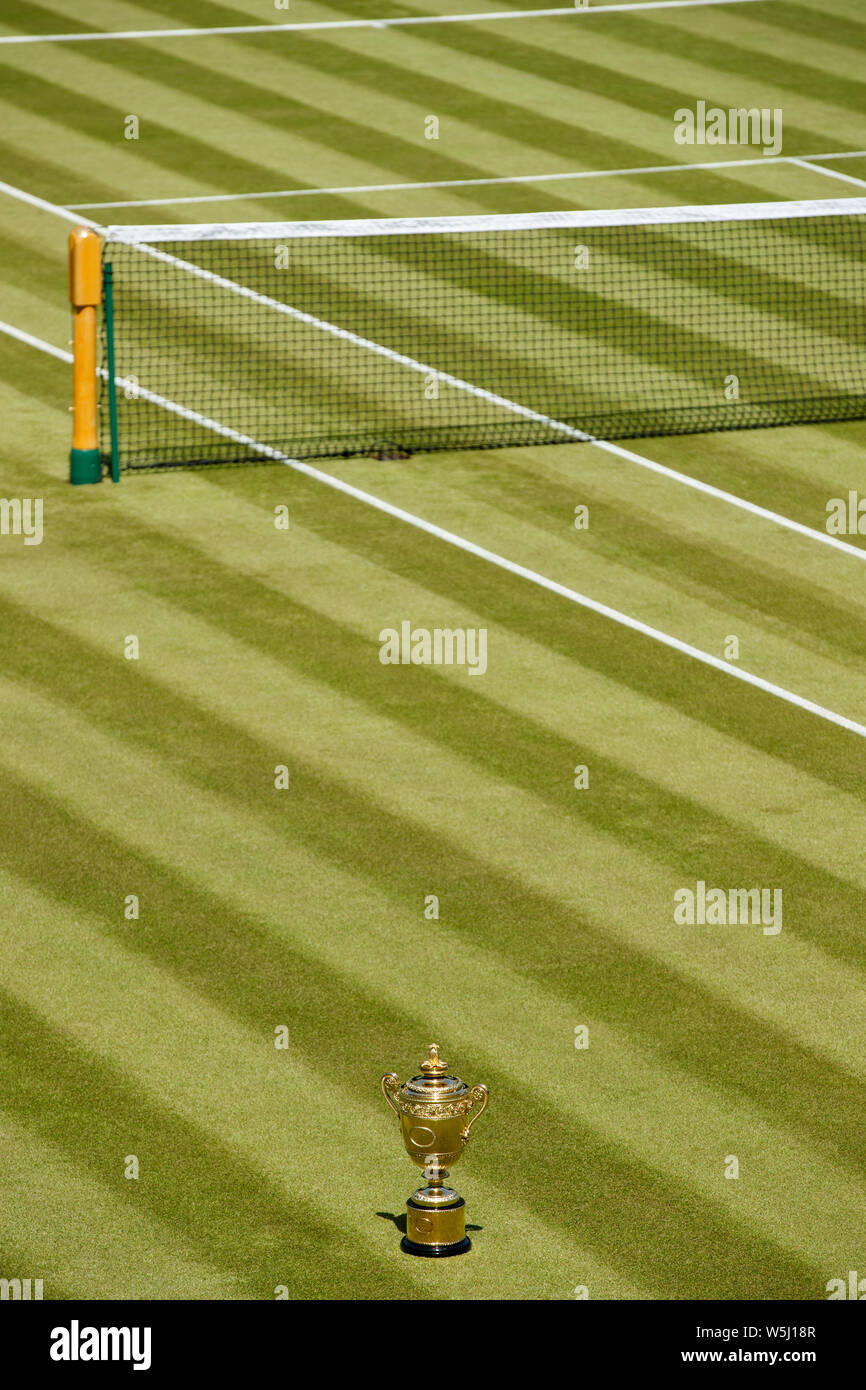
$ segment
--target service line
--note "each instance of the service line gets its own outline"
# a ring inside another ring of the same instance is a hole
[[[325,187],[308,187],[262,192],[198,195],[88,203],[68,203],[66,208],[92,210],[133,208],[155,206],[174,206],[278,198],[294,198],[346,194],[556,182],[597,178],[639,176],[649,174],[697,170],[709,170],[790,163],[833,177],[837,172],[813,165],[811,161],[866,157],[866,149],[797,156],[775,156],[612,169],[501,176],[483,176],[474,178]],[[860,185],[861,180],[848,179]]]
[[[240,36],[250,34],[368,29],[384,30],[394,27],[518,19],[587,16],[591,14],[701,7],[745,3],[773,3],[773,0],[633,0],[633,3],[578,6],[451,15],[429,15],[275,24],[241,25],[197,28],[125,31],[88,31],[76,33],[41,35],[0,35],[0,45],[96,41],[122,41],[144,39],[170,39],[212,36]]]

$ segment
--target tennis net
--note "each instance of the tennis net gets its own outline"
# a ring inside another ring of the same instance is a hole
[[[866,199],[613,211],[330,222],[112,227],[106,234],[103,256],[112,267],[118,451],[121,468],[245,461],[277,452],[299,458],[545,443],[592,438],[621,438],[848,419],[866,416]]]

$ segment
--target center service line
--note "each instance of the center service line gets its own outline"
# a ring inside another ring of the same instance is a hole
[[[237,431],[139,386],[138,394],[165,409],[195,422],[217,434],[243,444],[264,458],[268,458],[448,544],[674,650],[866,739],[866,726],[710,654],[698,648],[460,536],[298,459],[294,459]],[[0,332],[63,360],[71,360],[71,354],[1,321]],[[124,384],[123,378],[117,377],[116,384]]]

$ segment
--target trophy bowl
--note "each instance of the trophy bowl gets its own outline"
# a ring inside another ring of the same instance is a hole
[[[408,1253],[427,1256],[448,1256],[466,1252],[471,1244],[465,1233],[465,1204],[459,1193],[445,1184],[450,1170],[460,1157],[469,1139],[471,1126],[488,1104],[488,1089],[483,1085],[468,1087],[461,1079],[448,1075],[447,1065],[440,1059],[438,1045],[433,1043],[419,1073],[402,1084],[395,1073],[388,1073],[382,1079],[383,1094],[399,1118],[404,1146],[411,1160],[422,1168],[426,1185],[414,1192],[407,1202],[407,1233],[400,1245]]]

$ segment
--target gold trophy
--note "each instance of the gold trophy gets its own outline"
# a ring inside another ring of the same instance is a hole
[[[465,1232],[465,1202],[455,1190],[445,1185],[449,1170],[460,1157],[469,1138],[471,1126],[487,1105],[489,1094],[486,1085],[477,1085],[470,1088],[460,1079],[447,1074],[446,1064],[440,1060],[437,1043],[429,1048],[429,1057],[421,1065],[421,1073],[402,1085],[396,1073],[386,1073],[381,1082],[385,1097],[400,1119],[403,1142],[409,1157],[422,1168],[427,1185],[415,1191],[407,1202],[407,1233],[400,1244],[403,1250],[414,1255],[438,1257],[461,1254],[470,1248],[471,1243]]]

